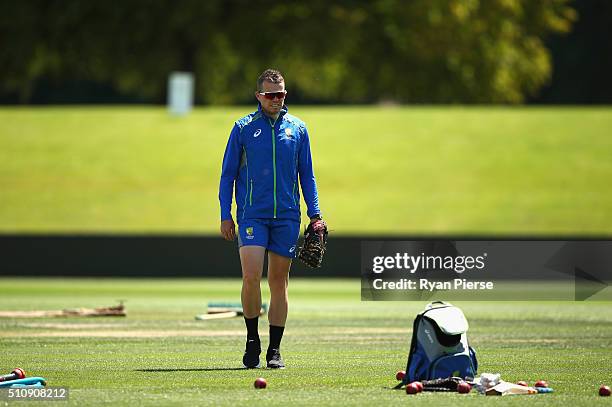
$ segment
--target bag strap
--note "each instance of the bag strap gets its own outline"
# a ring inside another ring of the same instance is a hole
[[[417,328],[420,321],[423,317],[421,314],[418,314],[413,323],[413,332],[410,346],[408,359],[406,369],[406,374],[401,382],[396,385],[393,389],[399,389],[408,383],[409,379],[409,369],[412,358],[413,353],[416,348],[417,344]]]
[[[406,374],[402,380],[402,381],[397,384],[393,389],[401,389],[406,383],[407,385],[409,380],[408,376],[410,369],[410,363],[412,359],[412,352],[416,349],[417,341],[416,337],[417,327],[420,321],[423,316],[419,313],[414,320],[412,324],[412,338],[410,341],[410,348],[408,351],[408,362],[406,365]]]
[[[415,319],[413,323],[413,331],[407,364],[406,369],[406,374],[400,385],[404,385],[408,383],[409,379],[409,368],[411,364],[412,358],[417,346],[417,336],[418,326],[421,321],[423,317],[420,313]]]

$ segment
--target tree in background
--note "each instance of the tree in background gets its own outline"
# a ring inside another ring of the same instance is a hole
[[[110,85],[118,94],[129,94],[148,101],[163,102],[168,74],[176,69],[195,72],[197,101],[209,104],[245,103],[251,101],[257,75],[266,67],[278,67],[290,80],[288,86],[292,99],[305,102],[366,103],[385,101],[409,103],[521,103],[547,83],[551,75],[551,57],[543,42],[548,35],[569,32],[577,14],[566,0],[394,0],[284,1],[209,0],[155,1],[135,0],[111,3],[100,1],[26,0],[5,3],[0,21],[0,64],[2,68],[0,94],[13,94],[23,103],[28,103],[43,80],[59,88],[76,80]]]

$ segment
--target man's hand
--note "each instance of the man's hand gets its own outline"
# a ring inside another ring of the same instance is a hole
[[[220,230],[221,234],[225,240],[232,241],[236,238],[235,226],[234,222],[231,218],[227,220],[223,220],[221,223]]]
[[[319,214],[318,214],[314,215],[314,216],[310,218],[310,224],[311,224],[319,220],[322,220],[322,216]]]
[[[310,223],[307,227],[304,233],[304,245],[299,249],[298,258],[307,266],[313,268],[320,268],[326,247],[328,232],[326,223],[321,219],[314,219],[314,216]]]

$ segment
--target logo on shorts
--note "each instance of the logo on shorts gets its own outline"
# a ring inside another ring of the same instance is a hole
[[[245,237],[248,239],[252,239],[254,238],[253,231],[253,227],[247,227],[245,231],[246,231],[247,236]]]
[[[256,137],[254,138],[258,137],[261,133],[261,129],[257,129],[253,135],[253,137]]]
[[[293,253],[295,250],[296,246],[294,246],[296,245],[292,246],[289,250],[290,253]]]

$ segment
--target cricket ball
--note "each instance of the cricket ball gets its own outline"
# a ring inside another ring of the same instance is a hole
[[[254,383],[254,387],[258,389],[261,389],[266,388],[267,384],[267,381],[263,378],[257,378]]]
[[[406,393],[409,394],[416,394],[419,392],[419,388],[414,382],[407,385],[406,386]]]
[[[423,383],[419,381],[414,381],[416,382],[412,382],[417,386],[418,390],[418,392],[422,392],[424,388]]]
[[[402,370],[401,370],[397,372],[395,377],[398,381],[402,381],[404,378],[406,374],[406,372]]]
[[[546,388],[548,387],[548,383],[544,380],[539,380],[535,383],[535,387],[541,387]]]
[[[604,396],[606,397],[611,395],[611,391],[610,387],[606,385],[602,385],[599,389],[599,394],[600,396]]]
[[[20,380],[26,377],[26,374],[24,370],[20,368],[16,368],[10,373],[16,374]]]
[[[469,383],[465,382],[459,382],[457,386],[457,392],[459,393],[466,394],[470,392],[471,391],[471,387]]]
[[[529,387],[527,382],[522,380],[520,382],[519,380],[516,384],[521,386],[528,387]]]

